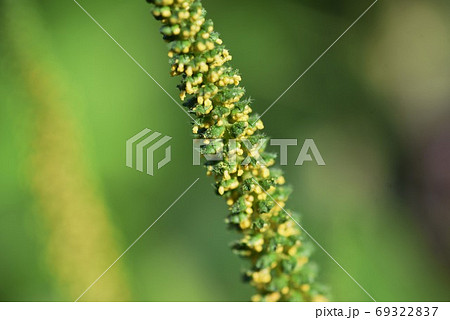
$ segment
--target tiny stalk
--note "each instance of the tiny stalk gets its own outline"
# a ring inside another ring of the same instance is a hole
[[[323,288],[315,282],[316,266],[308,260],[312,250],[310,243],[289,215],[296,217],[293,212],[283,210],[291,190],[284,186],[285,180],[280,169],[269,168],[275,163],[275,155],[264,151],[265,145],[256,142],[267,138],[261,131],[264,127],[257,114],[252,113],[250,98],[244,98],[245,89],[239,85],[241,77],[238,71],[228,64],[232,57],[224,45],[218,33],[214,31],[213,22],[205,17],[206,12],[199,0],[146,0],[153,4],[152,15],[163,24],[160,31],[168,44],[172,76],[181,76],[180,97],[183,103],[195,120],[192,130],[196,138],[205,140],[201,151],[204,155],[221,149],[223,156],[222,160],[206,162],[207,174],[214,177],[217,194],[226,199],[229,210],[227,224],[243,236],[232,245],[232,251],[248,260],[250,266],[244,273],[244,279],[256,288],[257,293],[252,297],[252,301],[324,301]],[[257,161],[245,145],[244,140],[259,147],[258,153],[264,161]],[[234,148],[229,148],[230,140],[236,141]],[[244,164],[243,159],[251,159]]]

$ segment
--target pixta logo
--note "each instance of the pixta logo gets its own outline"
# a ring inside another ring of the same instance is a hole
[[[164,136],[160,139],[161,133],[157,132],[151,133],[151,130],[146,128],[126,141],[126,166],[132,168],[135,163],[136,170],[143,172],[144,170],[144,164],[146,161],[146,174],[153,176],[154,174],[154,152],[173,138],[169,136]],[[171,147],[169,144],[165,150],[165,155],[163,159],[157,162],[157,169],[161,168],[171,161]],[[134,162],[133,155],[135,152],[135,160]]]

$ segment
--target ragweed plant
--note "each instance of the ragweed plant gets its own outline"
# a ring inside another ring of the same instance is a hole
[[[280,170],[269,168],[275,163],[275,155],[264,151],[266,137],[261,131],[264,126],[257,114],[252,113],[250,98],[244,98],[245,90],[240,86],[241,74],[228,63],[232,58],[213,26],[213,22],[205,17],[206,12],[199,0],[146,0],[153,4],[153,16],[163,24],[160,31],[168,44],[172,76],[181,76],[182,80],[179,86],[181,99],[194,119],[193,132],[196,137],[205,141],[200,151],[205,155],[222,152],[223,160],[206,161],[207,174],[214,177],[217,193],[226,199],[230,212],[227,218],[228,225],[242,234],[242,238],[233,245],[233,250],[239,255],[248,259],[250,267],[244,274],[245,280],[250,282],[258,291],[252,298],[253,301],[319,301],[324,299],[320,286],[315,283],[316,268],[309,260],[311,246],[304,238],[300,229],[290,217],[283,208],[290,192],[289,188],[284,186],[285,180]]]

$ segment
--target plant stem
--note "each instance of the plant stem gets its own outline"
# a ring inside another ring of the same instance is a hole
[[[250,261],[250,267],[244,274],[244,278],[256,288],[257,292],[252,298],[253,301],[320,301],[324,299],[321,286],[315,283],[316,268],[309,261],[311,246],[293,220],[282,210],[290,192],[290,188],[284,187],[285,180],[280,170],[269,168],[275,163],[275,155],[265,152],[267,137],[260,131],[264,127],[262,122],[250,107],[251,99],[244,99],[245,89],[239,85],[241,78],[239,72],[228,64],[232,58],[213,26],[213,22],[205,18],[206,12],[199,0],[147,0],[154,5],[152,13],[163,25],[160,30],[164,39],[168,42],[172,76],[182,75],[180,98],[194,118],[193,131],[196,137],[203,140],[202,153],[206,156],[220,151],[223,155],[223,160],[206,162],[207,174],[214,177],[217,194],[226,199],[230,212],[227,219],[229,226],[242,234],[242,238],[233,245],[234,252]]]

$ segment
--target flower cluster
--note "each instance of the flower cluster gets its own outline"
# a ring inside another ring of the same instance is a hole
[[[230,211],[226,221],[230,227],[237,230],[242,234],[242,238],[232,245],[234,252],[250,261],[250,267],[244,274],[244,279],[249,282],[257,289],[257,293],[252,297],[252,301],[319,301],[324,299],[320,288],[315,282],[315,266],[308,261],[312,246],[305,240],[301,231],[289,215],[296,215],[283,209],[290,192],[289,188],[284,186],[285,180],[280,170],[269,168],[275,163],[275,155],[265,152],[265,143],[256,143],[266,138],[262,132],[263,124],[256,114],[252,114],[250,99],[244,98],[245,90],[239,84],[242,78],[237,70],[232,68],[228,63],[232,58],[213,26],[213,22],[205,18],[206,12],[199,0],[146,0],[153,4],[152,14],[163,23],[160,31],[168,44],[172,76],[181,76],[182,80],[179,86],[181,100],[196,121],[193,125],[193,132],[197,139],[205,139],[200,152],[205,155],[222,152],[223,160],[206,161],[207,174],[214,177],[217,193],[226,199]],[[235,146],[230,149],[228,141],[234,141]],[[257,161],[255,150],[263,161]],[[243,159],[251,159],[247,163],[243,164]]]

